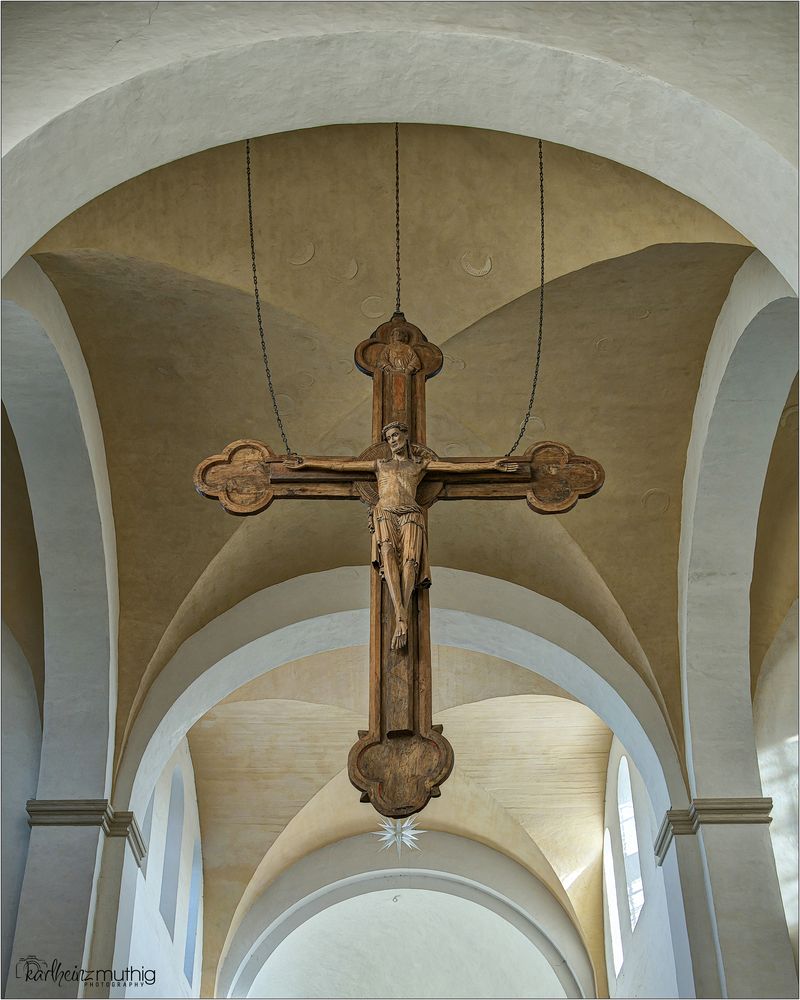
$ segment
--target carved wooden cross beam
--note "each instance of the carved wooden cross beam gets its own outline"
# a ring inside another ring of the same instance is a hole
[[[218,500],[228,512],[239,515],[257,514],[278,499],[356,499],[369,505],[373,548],[370,607],[370,690],[369,725],[349,752],[349,778],[380,814],[401,818],[421,810],[449,776],[453,765],[453,749],[432,718],[427,510],[435,501],[467,499],[498,500],[524,499],[538,513],[562,513],[601,488],[605,475],[597,461],[575,455],[565,444],[540,442],[518,458],[454,458],[442,461],[426,446],[425,383],[442,369],[443,353],[398,312],[357,347],[354,360],[361,371],[373,378],[372,443],[359,457],[300,457],[275,454],[265,443],[239,439],[198,465],[193,479],[200,495]]]

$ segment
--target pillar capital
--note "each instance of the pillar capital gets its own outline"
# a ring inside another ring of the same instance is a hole
[[[108,799],[31,799],[26,804],[29,826],[100,826],[107,837],[121,837],[125,838],[137,863],[140,867],[146,853],[146,846],[133,811],[116,811]]]
[[[702,824],[746,824],[771,822],[772,799],[767,797],[746,797],[712,798],[694,798],[687,809],[671,809],[666,812],[655,841],[654,848],[658,866],[662,865],[673,839],[677,835],[695,835]]]

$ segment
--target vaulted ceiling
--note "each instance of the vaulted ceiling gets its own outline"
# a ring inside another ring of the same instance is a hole
[[[92,375],[105,437],[118,538],[121,598],[119,728],[179,641],[232,602],[287,575],[365,560],[364,516],[352,505],[289,505],[249,522],[227,517],[192,494],[188,477],[199,459],[242,435],[279,440],[266,399],[253,314],[242,144],[232,144],[150,171],[95,200],[59,225],[33,251],[65,301]],[[595,623],[636,667],[667,706],[671,724],[679,732],[675,619],[675,574],[683,462],[704,351],[733,275],[749,251],[742,238],[711,213],[653,180],[602,158],[547,144],[545,148],[547,221],[547,322],[541,385],[528,441],[552,437],[602,461],[608,481],[599,498],[548,525],[515,505],[495,505],[490,523],[478,503],[433,511],[431,548],[434,561],[508,578],[562,601]],[[402,132],[403,308],[446,353],[445,371],[429,386],[429,445],[444,454],[502,454],[514,438],[529,390],[537,306],[538,234],[536,143],[520,137],[468,129],[404,126]],[[392,129],[385,126],[345,126],[267,137],[253,144],[257,242],[277,391],[294,449],[308,453],[358,453],[367,442],[370,383],[352,365],[352,350],[392,309]],[[198,589],[212,588],[218,606],[207,607]],[[181,607],[192,592],[192,619],[184,622]]]
[[[196,777],[204,856],[204,989],[211,992],[223,947],[244,911],[243,899],[251,901],[294,861],[329,842],[374,828],[374,812],[359,802],[342,770],[347,752],[367,714],[367,648],[351,647],[290,662],[245,685],[197,722],[188,736]],[[457,756],[456,770],[441,798],[426,807],[420,826],[469,835],[513,854],[517,849],[520,862],[535,866],[536,851],[542,852],[552,868],[553,888],[560,878],[598,970],[604,963],[600,880],[605,781],[611,733],[596,715],[561,689],[526,669],[483,653],[433,647],[434,720],[443,724]],[[516,844],[509,840],[509,827],[516,832]]]
[[[190,476],[198,461],[237,437],[258,437],[277,447],[279,437],[266,393],[252,299],[243,146],[240,142],[167,164],[106,193],[57,226],[31,251],[64,300],[89,368],[103,429],[117,536],[120,594],[118,734],[124,735],[151,684],[183,641],[212,619],[260,589],[295,576],[369,560],[365,510],[355,503],[277,504],[257,518],[235,519],[193,493]],[[560,602],[592,622],[651,687],[681,748],[676,582],[684,460],[705,351],[732,279],[752,247],[708,210],[646,176],[596,156],[545,142],[547,246],[543,364],[536,404],[523,447],[541,438],[560,440],[604,464],[604,490],[563,517],[539,518],[521,504],[468,502],[435,506],[430,521],[432,563],[507,579]],[[441,455],[502,454],[512,443],[528,400],[538,308],[538,170],[536,140],[474,129],[401,126],[403,310],[445,352],[445,369],[428,386],[428,444]],[[275,386],[291,444],[302,453],[357,454],[368,444],[370,382],[353,367],[352,349],[393,311],[393,149],[390,125],[328,127],[261,138],[253,142],[257,248]],[[365,718],[366,651],[355,649],[285,665],[217,705],[190,731],[206,862],[206,989],[242,902],[278,875],[291,853],[280,836],[291,827],[295,843],[312,849],[323,806],[334,831],[362,832],[366,813],[341,774],[348,748]],[[536,675],[501,660],[439,648],[435,668],[436,711],[456,749],[458,765],[449,792],[424,812],[431,828],[461,831],[467,802],[482,814],[482,835],[531,865],[535,844],[563,882],[598,969],[603,970],[600,865],[605,768],[611,734],[594,714]],[[765,489],[753,582],[752,663],[754,683],[766,649],[796,593],[796,385],[778,431]],[[41,589],[22,469],[4,420],[3,503],[20,529],[4,537],[3,576],[18,582],[3,611],[34,666],[42,663]]]

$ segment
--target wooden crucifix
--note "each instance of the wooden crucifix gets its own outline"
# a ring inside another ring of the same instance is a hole
[[[452,458],[443,462],[426,446],[425,383],[442,369],[443,353],[398,312],[355,349],[357,368],[373,379],[372,444],[358,457],[305,457],[275,454],[265,443],[239,439],[199,464],[193,478],[199,494],[219,501],[228,512],[238,515],[256,515],[276,499],[358,499],[368,505],[372,547],[370,611],[370,679],[369,728],[361,732],[348,757],[349,779],[378,812],[387,817],[404,817],[422,810],[451,772],[454,760],[452,747],[432,718],[428,540],[427,511],[435,501],[466,499],[502,500],[523,499],[538,513],[562,513],[601,488],[605,472],[595,460],[574,455],[564,444],[542,441],[517,458]]]

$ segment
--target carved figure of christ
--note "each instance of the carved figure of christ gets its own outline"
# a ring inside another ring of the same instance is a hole
[[[369,728],[361,731],[348,756],[348,774],[354,786],[383,816],[404,817],[421,810],[453,770],[453,749],[432,718],[430,620],[427,510],[434,502],[464,499],[497,500],[524,499],[536,513],[563,513],[601,488],[605,474],[594,459],[577,456],[566,446],[555,442],[539,442],[518,458],[454,458],[443,462],[426,446],[425,383],[442,369],[443,353],[398,312],[355,349],[356,366],[373,380],[371,445],[358,457],[304,457],[276,454],[264,443],[244,438],[198,464],[193,480],[200,495],[218,500],[227,512],[242,516],[258,514],[278,499],[320,500],[337,499],[361,500],[369,506],[373,545],[370,585],[370,657]]]
[[[391,642],[392,649],[399,650],[407,646],[409,618],[412,594],[417,587],[428,587],[431,583],[427,553],[427,526],[423,510],[417,502],[417,488],[426,474],[451,473],[455,475],[493,471],[514,472],[519,469],[519,462],[502,459],[493,459],[471,462],[448,462],[426,456],[415,457],[410,448],[407,424],[395,420],[382,428],[382,436],[392,453],[389,458],[372,460],[292,457],[289,461],[294,467],[339,472],[373,472],[376,478],[378,501],[370,510],[370,526],[374,536],[374,564],[386,582],[395,615],[395,627]]]

